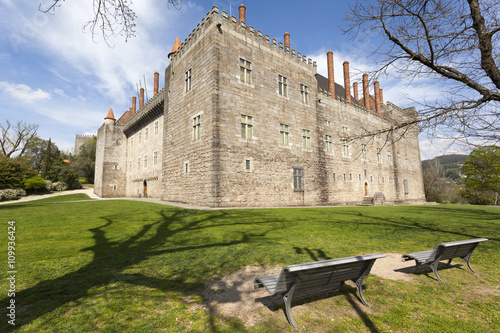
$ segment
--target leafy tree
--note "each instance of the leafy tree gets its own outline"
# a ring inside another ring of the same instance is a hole
[[[500,70],[498,66],[500,54],[500,19],[498,15],[500,11],[500,0],[357,0],[350,8],[346,18],[350,25],[344,30],[353,34],[353,38],[370,36],[373,41],[373,34],[379,34],[383,40],[372,52],[378,59],[379,69],[376,74],[386,73],[390,68],[410,80],[417,78],[424,78],[432,80],[446,89],[440,100],[415,101],[421,105],[418,119],[399,123],[394,128],[405,128],[417,122],[431,134],[436,133],[454,138],[468,144],[471,140],[490,143],[500,143]]]
[[[83,175],[89,183],[94,183],[95,166],[96,150],[96,138],[92,136],[92,138],[84,142],[80,148],[79,152],[74,152],[77,153],[76,160],[79,164],[81,171]]]
[[[125,36],[125,40],[132,37],[135,37],[135,20],[137,17],[131,6],[133,1],[121,0],[93,0],[94,16],[84,24],[84,29],[89,27],[94,37],[96,28],[101,30],[101,32],[105,40],[112,36],[116,36],[121,35]],[[39,10],[45,13],[53,14],[57,7],[61,6],[64,0],[52,0],[50,5],[46,7],[39,6]],[[170,4],[179,9],[183,0],[167,0],[169,5]]]
[[[63,163],[60,151],[56,145],[51,142],[51,138],[46,142],[47,144],[45,149],[43,152],[43,160],[42,164],[41,175],[43,178],[54,182],[58,180],[60,171],[62,170]]]
[[[14,126],[9,120],[6,120],[5,123],[0,123],[0,154],[9,158],[16,154],[22,156],[30,142],[37,136],[38,125],[32,124],[27,124],[21,121],[17,122]]]
[[[28,167],[24,164],[20,162],[13,159],[8,158],[4,156],[0,156],[0,189],[15,188],[24,188],[24,180],[25,178],[34,176],[35,174],[34,170]]]
[[[500,146],[487,146],[474,149],[469,156],[469,157],[462,167],[462,171],[465,175],[467,177],[465,181],[466,188],[478,192],[487,192],[489,191],[493,193],[495,197],[494,202],[495,206],[498,202],[498,194],[500,191]]]

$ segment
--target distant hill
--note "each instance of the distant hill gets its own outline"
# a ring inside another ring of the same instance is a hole
[[[452,155],[448,155],[438,156],[432,159],[422,161],[422,166],[424,169],[430,165],[436,163],[436,162],[444,167],[445,169],[454,168],[460,167],[466,160],[468,156],[469,155],[457,154],[450,154]]]
[[[462,176],[461,172],[461,168],[467,159],[469,155],[455,154],[447,155],[439,156],[429,160],[422,161],[422,168],[425,174],[426,169],[437,164],[443,171],[443,176],[448,179],[460,185]]]

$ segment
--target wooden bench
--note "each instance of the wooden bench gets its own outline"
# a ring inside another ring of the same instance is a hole
[[[295,323],[291,314],[291,303],[294,291],[315,287],[319,287],[337,283],[339,283],[342,288],[344,281],[351,280],[356,284],[357,290],[361,301],[367,306],[369,305],[364,298],[362,292],[362,284],[364,277],[368,275],[376,259],[384,258],[386,254],[374,254],[312,262],[287,266],[282,269],[281,274],[255,278],[254,283],[254,289],[265,287],[272,296],[269,306],[271,305],[276,295],[282,296],[285,306],[285,311],[288,321],[293,327],[298,328]]]
[[[424,251],[406,254],[402,254],[402,261],[416,260],[416,267],[414,273],[423,264],[429,265],[437,278],[440,282],[444,282],[439,276],[437,271],[440,260],[448,260],[447,266],[448,264],[449,266],[453,258],[462,258],[466,263],[468,268],[473,272],[474,272],[470,265],[470,260],[472,253],[478,244],[482,242],[489,240],[485,238],[478,238],[469,240],[457,241],[438,244],[433,250]]]

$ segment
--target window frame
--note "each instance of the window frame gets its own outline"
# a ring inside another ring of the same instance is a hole
[[[279,95],[284,97],[288,97],[288,79],[286,76],[279,74],[278,75],[278,93]]]
[[[247,140],[252,140],[253,138],[253,116],[243,115],[243,113],[240,117],[241,131],[241,138]]]
[[[245,59],[240,57],[239,60],[240,60],[239,64],[240,70],[240,82],[246,83],[248,84],[252,84],[252,73],[251,62]]]
[[[289,125],[282,123],[280,123],[280,144],[284,146],[289,146],[289,133],[290,135]]]
[[[304,168],[302,167],[293,167],[293,182],[294,192],[304,192],[305,190],[304,172]]]

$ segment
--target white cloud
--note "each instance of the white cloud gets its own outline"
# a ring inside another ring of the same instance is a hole
[[[50,93],[44,91],[40,89],[34,90],[28,86],[24,84],[17,84],[5,82],[0,82],[0,88],[6,93],[12,97],[27,103],[33,103],[37,101],[45,100],[49,100],[51,97]]]

